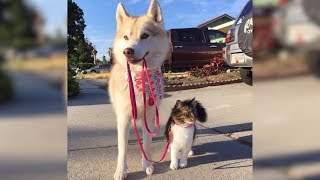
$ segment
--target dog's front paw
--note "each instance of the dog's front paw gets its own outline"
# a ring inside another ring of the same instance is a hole
[[[186,157],[182,157],[180,160],[179,167],[181,168],[185,168],[187,165],[187,158]]]
[[[170,169],[174,170],[178,169],[178,164],[172,163],[170,165]]]
[[[125,169],[123,169],[117,168],[116,172],[114,174],[114,180],[122,180],[126,178],[127,177],[127,173]]]
[[[152,163],[147,160],[146,161],[143,157],[142,162],[143,171],[145,171],[147,175],[152,175],[154,171],[154,168]]]
[[[154,171],[154,168],[152,164],[150,165],[147,167],[146,167],[145,171],[147,175],[152,175]]]
[[[187,162],[182,162],[178,165],[182,168],[188,167],[187,166]]]

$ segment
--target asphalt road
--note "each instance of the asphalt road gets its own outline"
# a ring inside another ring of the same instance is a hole
[[[45,78],[48,74],[41,74],[41,76],[31,72],[13,71],[9,73],[13,83],[14,96],[12,100],[0,105],[0,179],[8,179],[12,180],[21,179],[29,180],[54,179],[65,179],[66,159],[67,155],[66,150],[66,109],[64,105],[64,95],[61,89],[53,86],[51,81]]]
[[[320,97],[319,93],[320,85],[320,80],[310,75],[257,82],[253,86],[254,92],[254,106],[253,110],[254,136],[254,179],[320,179],[320,142],[318,139],[320,135],[319,129],[320,125],[320,113],[319,109],[320,105]]]
[[[198,125],[198,135],[195,141],[194,149],[195,155],[189,159],[189,164],[188,168],[171,171],[169,167],[170,159],[168,155],[164,161],[155,165],[155,172],[152,176],[148,177],[142,172],[141,163],[141,155],[131,127],[128,154],[128,179],[139,179],[143,178],[152,179],[248,179],[252,178],[252,127],[250,113],[250,108],[252,104],[252,87],[246,85],[242,83],[235,84],[166,93],[165,97],[160,107],[160,112],[162,132],[172,107],[178,99],[182,100],[195,97],[202,103],[207,110],[208,114],[208,122],[202,125]],[[68,105],[68,179],[112,179],[116,167],[117,147],[117,138],[115,114],[114,114],[106,91],[95,85],[95,82],[84,80],[80,81],[82,92],[78,97],[69,100]],[[164,137],[157,137],[153,142],[154,159],[159,158],[165,145]]]

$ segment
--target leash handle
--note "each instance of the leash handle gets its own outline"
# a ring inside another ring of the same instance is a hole
[[[155,161],[148,159],[148,158],[143,148],[143,144],[142,144],[141,140],[136,123],[137,119],[137,113],[136,100],[134,90],[131,73],[130,66],[128,62],[127,63],[128,78],[129,84],[129,88],[130,98],[132,109],[132,116],[134,124],[134,129],[137,140],[142,154],[145,159],[151,162],[156,163],[161,162],[165,157],[167,153],[170,143],[170,137],[169,140],[167,142],[166,146],[159,161]],[[149,134],[153,134],[155,133],[151,133],[148,127],[146,121],[146,104],[145,91],[144,82],[142,82],[144,91],[143,95],[144,97],[144,121],[147,131],[149,130]],[[158,110],[156,105],[156,101],[155,100],[156,114],[157,118],[156,119],[156,123],[159,128],[158,129],[158,133],[160,130],[159,119]],[[152,90],[151,92],[153,99],[154,97],[153,91]],[[142,76],[143,78],[144,74],[142,71]],[[145,59],[144,62],[145,64]]]

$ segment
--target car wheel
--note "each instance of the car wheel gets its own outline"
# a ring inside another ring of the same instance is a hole
[[[247,84],[248,85],[252,86],[252,73],[251,69],[248,69],[240,68],[240,76],[243,82]]]
[[[96,73],[96,71],[94,70],[92,70],[91,73]]]

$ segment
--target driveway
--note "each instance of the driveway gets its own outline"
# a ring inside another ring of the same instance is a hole
[[[143,178],[162,179],[206,179],[213,177],[217,179],[250,179],[252,175],[252,127],[250,113],[250,107],[252,103],[252,96],[251,87],[241,83],[235,84],[166,93],[163,101],[160,107],[161,127],[162,133],[172,107],[178,99],[182,100],[195,97],[202,103],[207,110],[208,114],[208,122],[202,125],[197,125],[198,129],[198,135],[196,138],[194,147],[195,155],[190,158],[188,168],[171,171],[169,168],[170,158],[168,155],[163,162],[155,165],[155,171],[154,175],[147,177],[141,170],[141,154],[131,127],[128,152],[128,179],[139,179]],[[94,81],[84,79],[79,82],[82,90],[78,97],[68,100],[68,179],[112,179],[116,165],[117,149],[117,138],[115,114],[113,112],[107,92],[97,85]],[[165,138],[162,136],[154,138],[153,144],[154,159],[159,158],[165,145]]]

